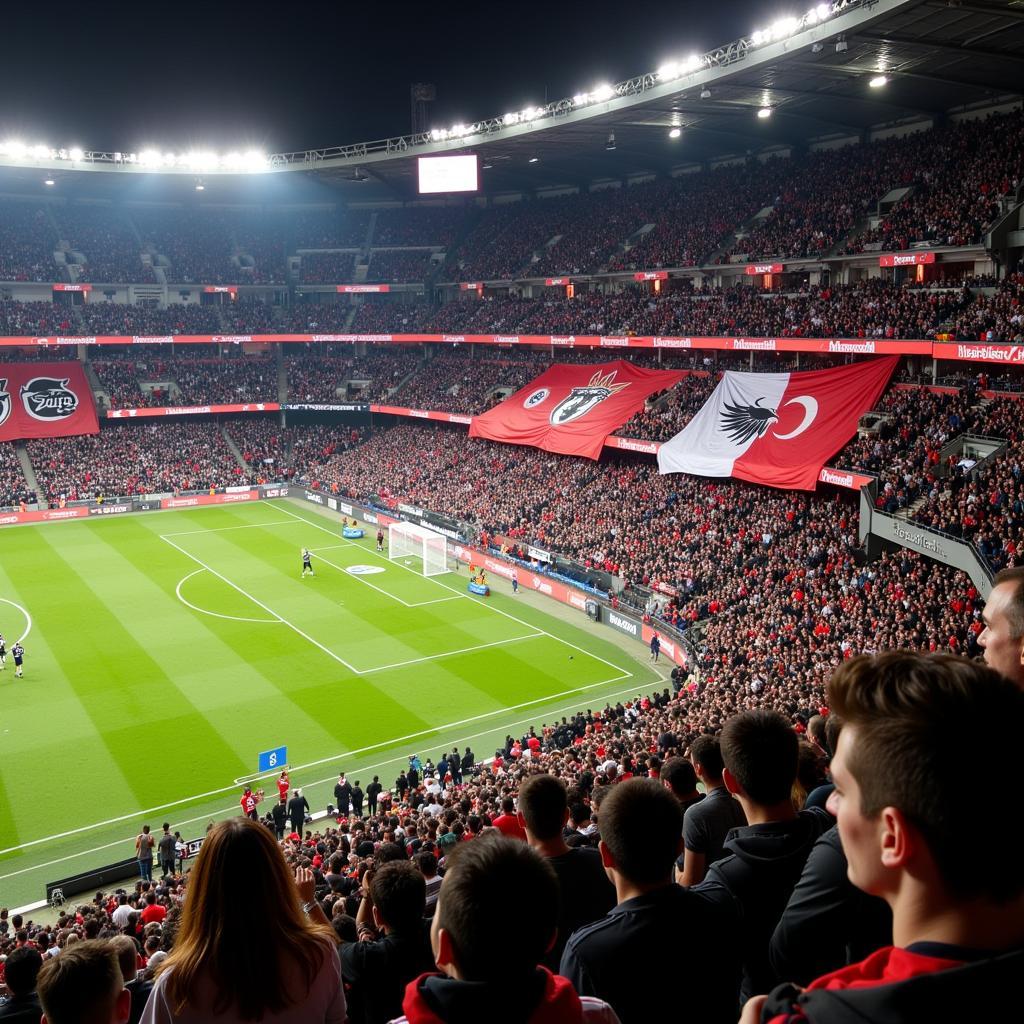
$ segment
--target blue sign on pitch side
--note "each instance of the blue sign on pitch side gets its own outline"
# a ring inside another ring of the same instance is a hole
[[[259,753],[258,758],[258,772],[261,773],[271,771],[277,768],[283,768],[287,763],[287,749],[285,745],[280,747]]]

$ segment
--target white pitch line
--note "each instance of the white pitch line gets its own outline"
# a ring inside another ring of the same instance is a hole
[[[319,554],[319,560],[350,577],[370,587],[383,595],[396,601],[408,608],[415,607],[410,603],[365,579],[362,575],[348,573],[345,566],[340,566]],[[336,545],[340,547],[345,545]]]
[[[17,642],[22,642],[29,634],[32,628],[33,621],[29,612],[21,605],[9,599],[0,598],[0,602],[10,605],[20,611],[26,619],[26,627],[24,632],[19,638]]]
[[[267,523],[259,523],[237,526],[177,532],[158,535],[163,539],[173,537],[204,534],[212,532],[225,532],[229,531],[256,528],[262,528],[280,525],[292,525],[286,520]]]
[[[186,606],[199,613],[232,621],[262,624],[273,624],[281,622],[280,618],[264,619],[228,615],[202,608],[191,603],[182,595],[181,590],[182,585],[195,576],[208,570],[201,568],[185,576],[178,583],[176,589],[176,596]]]
[[[269,614],[274,616],[284,624],[356,675],[362,674],[355,667],[275,611],[213,568],[166,536],[160,538],[242,594]]]
[[[237,789],[239,784],[232,784],[206,793],[88,825],[6,849],[0,849],[0,855],[16,852],[36,845],[50,842],[110,825],[114,825],[126,820],[152,815],[170,808]],[[290,771],[298,771],[330,761],[337,761],[340,756],[350,757],[376,748],[438,732],[443,729],[503,713],[508,711],[557,698],[565,694],[555,694],[522,704],[500,709],[468,719],[384,742],[291,768]],[[64,862],[93,854],[130,842],[130,837],[62,857],[43,864],[39,864],[1,875],[0,881],[35,871],[40,871]],[[180,826],[226,814],[238,809],[236,804],[229,807],[175,823]],[[350,770],[346,774],[371,772],[403,760],[404,755],[399,755],[383,762]],[[440,745],[459,745],[491,733],[492,728],[454,740],[438,739]],[[615,682],[622,677],[612,679],[574,689],[564,693],[574,693]],[[532,724],[533,716],[509,724],[504,728],[515,728],[521,725]],[[324,784],[335,779],[333,775],[328,778],[305,783],[303,788]],[[569,711],[581,705],[577,702],[557,708],[554,714]],[[634,686],[605,695],[608,698],[634,692]],[[659,673],[663,683],[666,678]]]
[[[426,656],[364,670],[361,674],[366,675],[386,670],[424,662],[437,660],[496,646],[543,637],[545,633],[539,632],[528,635],[477,645],[458,650],[445,652],[441,654]]]
[[[512,620],[531,629],[538,629],[553,639],[605,664],[610,667],[620,672],[628,671],[617,665],[572,643],[545,630],[492,605],[484,604],[487,608],[496,613]],[[279,510],[311,526],[329,533],[332,537],[337,535],[330,529],[305,518],[282,506]],[[434,578],[428,578],[432,582],[462,597],[466,595],[438,579]],[[354,546],[379,557],[386,557],[378,553],[362,547],[353,542],[349,542]],[[415,570],[395,563],[418,576]],[[629,675],[635,675],[629,671]]]

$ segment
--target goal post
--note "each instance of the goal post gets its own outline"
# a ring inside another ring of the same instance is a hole
[[[402,521],[389,524],[388,530],[389,561],[405,557],[418,557],[421,561],[423,575],[429,577],[448,572],[447,559],[447,538],[442,534],[419,525]]]

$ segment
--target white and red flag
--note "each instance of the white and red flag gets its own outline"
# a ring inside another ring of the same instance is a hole
[[[821,468],[856,432],[860,417],[875,406],[897,363],[897,357],[886,357],[832,369],[789,373],[747,373],[727,371],[713,393],[690,423],[658,451],[658,463],[661,474],[680,472],[709,477],[732,477],[779,488],[814,490]]]

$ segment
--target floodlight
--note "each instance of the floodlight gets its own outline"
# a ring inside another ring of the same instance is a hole
[[[205,189],[205,185],[201,183],[197,183],[195,186],[195,190],[198,192],[204,191]]]
[[[49,178],[44,181],[44,185],[50,187],[55,186],[55,181]]]
[[[37,144],[32,147],[31,154],[37,159],[45,159],[51,156],[52,152],[49,147],[44,144]]]
[[[615,96],[615,89],[610,85],[606,83],[602,83],[596,87],[592,94],[593,98],[598,102],[609,99]]]
[[[70,159],[75,162],[81,161],[84,157],[84,151],[79,147],[71,147],[69,154]]]
[[[888,82],[888,76],[881,74],[870,79],[869,84],[870,87],[875,89],[884,87]]]
[[[578,106],[585,105],[590,99],[589,95],[585,93],[578,93],[573,98],[574,105]]]
[[[792,34],[800,28],[800,20],[791,16],[777,20],[770,28],[772,37],[776,40],[784,38]]]
[[[506,125],[511,125],[516,124],[519,120],[519,114],[515,112],[509,112],[504,115],[503,122]]]
[[[535,156],[532,157],[527,161],[532,164],[538,162],[539,158]]]
[[[697,70],[702,65],[703,61],[699,55],[693,54],[686,58],[684,67],[687,72],[691,72]]]
[[[757,117],[760,119],[766,119],[770,117],[772,113],[771,107],[761,107],[757,112]]]
[[[678,139],[681,135],[681,129],[678,127],[673,127],[669,132],[669,139]]]
[[[678,77],[681,72],[681,67],[676,61],[669,61],[658,68],[656,74],[659,79],[666,80]]]
[[[831,12],[831,8],[829,4],[823,3],[819,3],[814,9],[819,19],[823,20],[827,18]]]

